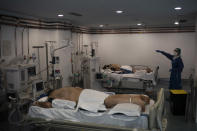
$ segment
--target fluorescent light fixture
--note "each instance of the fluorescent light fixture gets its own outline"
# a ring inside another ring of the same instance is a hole
[[[174,22],[175,25],[179,25],[179,22],[177,21]]]
[[[121,10],[117,10],[116,13],[119,14],[123,13],[123,11]]]
[[[104,25],[99,25],[99,27],[104,27]]]
[[[143,24],[139,23],[136,25],[140,26]]]
[[[58,14],[58,17],[63,17],[65,15],[61,14]]]
[[[177,10],[181,10],[183,8],[179,7],[176,7],[173,9]]]

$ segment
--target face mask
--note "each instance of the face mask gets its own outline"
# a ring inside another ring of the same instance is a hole
[[[173,56],[178,56],[177,52],[175,50],[173,54],[175,55]]]

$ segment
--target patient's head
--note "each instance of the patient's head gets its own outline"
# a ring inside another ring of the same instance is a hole
[[[148,96],[144,95],[140,95],[140,98],[147,104],[151,103],[150,102],[150,98]]]
[[[120,71],[120,68],[121,66],[117,64],[111,64],[111,70],[116,71]]]

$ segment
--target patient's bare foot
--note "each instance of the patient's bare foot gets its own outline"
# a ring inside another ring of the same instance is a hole
[[[146,104],[150,104],[150,98],[149,97],[144,95],[140,95],[140,97],[145,103]]]

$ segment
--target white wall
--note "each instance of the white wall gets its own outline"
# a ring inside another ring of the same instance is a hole
[[[172,53],[174,49],[178,47],[182,49],[182,56],[185,66],[183,73],[183,78],[188,78],[190,73],[191,73],[192,68],[194,68],[195,46],[195,33],[154,33],[150,34],[111,34],[95,35],[91,35],[91,40],[88,39],[88,40],[83,43],[98,42],[98,54],[102,59],[103,64],[115,63],[124,65],[125,64],[136,64],[153,65],[151,66],[159,65],[160,67],[160,77],[163,78],[168,78],[169,76],[169,70],[171,65],[170,61],[163,56],[154,52],[156,49],[163,50],[167,52]]]
[[[45,41],[56,41],[56,43],[54,45],[55,48],[59,47],[65,44],[65,43],[62,42],[62,40],[71,39],[71,33],[70,31],[56,30],[33,29],[29,29],[29,35],[30,51],[30,55],[32,55],[32,53],[36,53],[37,55],[37,50],[32,48],[32,46],[37,45],[42,45],[44,46]],[[71,61],[70,63],[71,55],[71,48],[65,48],[56,52],[56,55],[60,56],[60,61],[59,68],[61,69],[61,73],[63,76],[63,86],[67,86],[70,85],[68,78],[71,74]],[[1,25],[1,42],[5,40],[9,40],[10,41],[12,46],[11,47],[12,52],[10,56],[4,57],[1,58],[8,60],[14,58],[15,56],[15,52],[14,47],[15,41],[14,37],[15,27],[11,26],[9,26]],[[22,54],[21,45],[22,37],[22,32],[23,28],[17,28],[17,41],[16,39],[17,45],[17,51],[18,55],[21,55]],[[40,50],[41,70],[42,70],[46,68],[46,64],[45,59],[46,59],[45,48],[41,49]],[[24,55],[27,55],[27,29],[25,29],[24,32],[23,43],[24,41]],[[46,72],[42,73],[43,79],[46,79]],[[49,57],[50,59],[50,54]]]
[[[154,52],[157,48],[172,53],[173,49],[177,47],[182,48],[182,55],[185,66],[183,74],[183,78],[188,78],[192,68],[194,68],[195,52],[195,33],[164,33],[142,34],[109,34],[99,35],[79,34],[73,33],[72,38],[73,42],[75,43],[73,48],[66,48],[61,50],[57,52],[57,55],[60,55],[60,68],[64,77],[63,82],[63,86],[70,85],[68,78],[71,74],[71,61],[70,63],[71,52],[74,47],[74,52],[79,51],[86,51],[82,47],[82,45],[90,45],[91,42],[98,42],[98,54],[101,58],[102,65],[104,64],[115,63],[124,65],[125,64],[137,64],[154,65],[152,66],[159,65],[160,67],[160,78],[169,78],[169,70],[171,63],[163,56]],[[37,53],[35,49],[31,49],[33,45],[44,45],[44,42],[50,40],[57,41],[54,47],[58,47],[64,44],[60,41],[67,39],[71,39],[71,32],[69,31],[57,30],[31,29],[29,29],[30,54]],[[11,56],[7,57],[3,57],[8,60],[15,57],[14,44],[15,44],[14,37],[14,28],[16,27],[2,25],[1,32],[1,41],[5,40],[9,40],[11,43],[12,51]],[[23,28],[17,28],[17,49],[18,55],[21,54],[21,37]],[[46,66],[45,59],[45,49],[41,49],[41,66],[43,70]],[[27,28],[24,31],[24,36],[23,40],[24,44],[24,54],[27,55]],[[74,71],[79,71],[80,69],[80,57],[75,57],[74,59],[76,67],[74,67]],[[46,76],[46,72],[42,74],[45,79]]]

